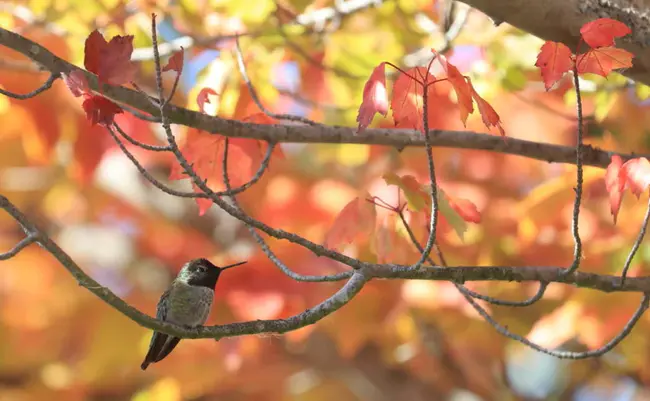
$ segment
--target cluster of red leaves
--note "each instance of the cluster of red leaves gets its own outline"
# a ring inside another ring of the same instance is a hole
[[[136,72],[137,67],[131,60],[133,49],[133,36],[115,36],[107,43],[102,34],[95,30],[86,38],[84,64],[88,71],[97,75],[99,84],[99,94],[92,93],[84,74],[81,70],[75,70],[69,74],[62,74],[64,80],[74,97],[84,97],[82,106],[88,118],[92,125],[110,126],[114,121],[115,114],[123,113],[123,109],[112,101],[101,94],[101,90],[104,84],[119,85],[132,82]],[[183,52],[181,51],[171,56],[168,64],[164,66],[163,71],[174,70],[180,75],[183,63]]]
[[[631,67],[633,54],[623,49],[615,48],[614,43],[615,38],[621,37],[631,33],[630,28],[618,21],[606,18],[603,18],[584,24],[580,31],[581,37],[576,53],[578,53],[581,43],[585,42],[590,48],[587,52],[575,55],[571,51],[566,45],[558,42],[548,41],[543,44],[535,65],[540,68],[545,87],[548,90],[570,70],[575,69],[578,74],[592,73],[606,77],[612,70]]]
[[[435,97],[432,93],[435,83],[446,81],[452,85],[457,96],[461,120],[465,125],[469,114],[474,113],[474,100],[476,102],[484,124],[489,128],[495,126],[503,137],[505,133],[499,116],[491,105],[482,98],[475,90],[469,77],[463,76],[454,65],[448,62],[446,58],[432,49],[434,56],[428,68],[420,67],[415,67],[405,71],[401,71],[393,86],[393,95],[390,103],[395,126],[399,128],[409,128],[424,132],[423,112],[428,114],[428,108],[436,105],[430,104],[425,109],[423,100],[425,91],[430,99]],[[363,98],[357,117],[358,127],[358,132],[362,131],[369,125],[376,113],[386,116],[388,109],[388,93],[386,87],[385,70],[386,62],[382,62],[373,71],[364,87]],[[430,72],[431,64],[434,60],[438,60],[445,72],[445,77],[437,78]]]
[[[135,73],[135,65],[129,60],[133,49],[133,36],[115,36],[107,43],[102,34],[95,30],[86,38],[84,65],[88,71],[97,75],[99,83],[100,91],[103,84],[121,85],[132,80]],[[94,94],[90,88],[84,74],[81,70],[75,70],[68,75],[62,74],[65,82],[72,93],[76,97],[83,96],[84,100],[82,106],[92,126],[98,124],[109,127],[113,122],[115,115],[123,112],[122,108],[110,100],[100,94]]]
[[[103,84],[120,85],[132,82],[136,71],[136,65],[130,60],[133,50],[133,36],[115,36],[108,43],[96,29],[86,38],[84,65],[88,71],[97,75],[100,93],[92,93],[83,71],[77,70],[63,77],[68,87],[75,97],[83,96],[84,100],[82,106],[91,125],[109,126],[114,123],[115,114],[124,113],[121,107],[101,94]],[[222,176],[222,160],[224,149],[224,136],[215,135],[190,128],[182,152],[200,177],[209,180],[209,186],[214,190],[224,190]],[[231,138],[229,169],[232,173],[232,186],[239,186],[249,179],[261,161],[267,146],[265,142],[243,138]],[[182,48],[170,57],[162,72],[175,71],[177,80],[183,71],[184,52]],[[261,113],[255,113],[243,119],[243,121],[260,124],[277,124],[276,120]],[[197,102],[202,113],[206,103],[210,103],[209,96],[218,96],[216,92],[209,88],[203,88],[197,96]],[[188,178],[179,164],[174,164],[169,178],[173,180]],[[197,199],[201,215],[212,205],[209,199]],[[278,149],[274,154],[282,157],[282,152]],[[195,191],[201,191],[195,186]]]
[[[633,55],[629,52],[615,47],[615,39],[631,33],[631,29],[621,22],[607,18],[602,18],[584,24],[580,31],[581,37],[577,49],[583,41],[591,48],[586,52],[574,55],[568,47],[561,43],[550,41],[545,42],[537,58],[536,66],[540,68],[547,91],[571,69],[578,74],[593,73],[605,77],[615,69],[631,67]],[[614,222],[616,222],[625,189],[629,189],[638,197],[650,184],[650,164],[646,158],[636,158],[623,163],[620,156],[614,154],[606,172],[605,183],[609,196],[611,212]]]

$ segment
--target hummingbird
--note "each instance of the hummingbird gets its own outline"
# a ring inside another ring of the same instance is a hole
[[[208,317],[214,297],[215,286],[221,273],[225,270],[246,263],[245,261],[221,267],[216,266],[204,258],[198,258],[190,261],[183,266],[176,277],[171,283],[169,287],[162,295],[157,305],[156,318],[160,320],[188,327],[196,327],[204,324]],[[168,335],[154,330],[150,343],[148,351],[141,365],[141,370],[146,370],[149,364],[158,362],[165,358],[179,344],[180,338]]]

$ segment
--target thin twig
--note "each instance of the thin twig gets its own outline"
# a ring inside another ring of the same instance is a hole
[[[606,344],[595,350],[580,352],[562,351],[549,349],[532,342],[524,337],[511,332],[505,327],[496,322],[476,301],[467,294],[462,294],[465,298],[476,311],[491,325],[501,334],[511,339],[519,342],[537,351],[562,359],[583,359],[600,356],[608,352],[618,345],[631,331],[648,307],[650,297],[648,293],[644,293],[638,308],[621,331]]]
[[[526,307],[532,305],[537,302],[543,297],[548,286],[548,283],[544,282],[540,282],[539,287],[537,291],[534,295],[527,299],[522,301],[515,301],[503,300],[489,296],[478,293],[466,287],[461,292],[474,298],[482,300],[498,306],[517,307]]]
[[[567,269],[565,274],[571,274],[579,268],[582,257],[582,244],[579,232],[579,217],[582,194],[583,186],[583,162],[582,158],[583,148],[583,117],[581,95],[579,83],[579,77],[576,63],[574,63],[573,68],[574,87],[576,95],[577,129],[576,160],[577,171],[574,206],[572,216],[572,234],[574,241],[574,257],[571,266]]]
[[[155,178],[146,170],[132,153],[126,148],[124,144],[110,127],[109,125],[106,128],[120,148],[121,150],[134,165],[140,173],[143,176],[153,185],[162,191],[170,195],[185,198],[208,198],[207,194],[201,193],[179,191],[171,188],[161,182]]]
[[[536,350],[559,358],[568,359],[583,359],[602,355],[612,349],[629,334],[636,323],[648,307],[648,303],[650,299],[647,292],[644,293],[643,298],[637,310],[630,319],[622,331],[606,344],[602,347],[596,350],[585,352],[580,352],[558,351],[546,348],[532,342],[523,337],[513,333],[506,328],[502,326],[492,318],[488,312],[477,303],[468,289],[458,283],[453,283],[456,287],[475,310],[491,325],[501,334],[509,338],[520,342]],[[519,304],[512,303],[507,306],[527,306],[539,300],[543,294],[549,282],[540,281],[540,288],[535,296],[530,299]],[[418,249],[423,249],[415,236],[404,218],[403,214],[400,214],[402,222],[410,236],[411,240]],[[506,305],[509,301],[500,301],[490,297],[482,296],[484,300],[500,305]],[[446,265],[444,257],[441,258],[442,263]]]
[[[52,72],[48,78],[41,86],[34,90],[26,94],[17,94],[0,88],[0,94],[13,98],[23,100],[27,99],[32,98],[49,89],[50,89],[54,82],[59,78],[60,78],[60,74],[56,74]]]
[[[426,151],[430,185],[431,208],[429,225],[428,229],[429,233],[426,244],[421,252],[421,258],[409,268],[415,270],[420,268],[425,261],[429,258],[429,255],[436,241],[436,236],[438,212],[438,192],[435,168],[429,136],[428,107],[428,85],[433,83],[428,82],[429,73],[428,72],[430,68],[427,68],[427,74],[423,79],[423,114],[422,118],[425,143],[425,151]]]
[[[6,252],[0,254],[0,260],[7,260],[15,256],[22,250],[29,245],[38,241],[38,237],[35,233],[31,233],[20,241],[10,250]]]
[[[120,104],[121,109],[122,108],[133,115],[139,119],[143,120],[148,122],[159,123],[160,121],[159,117],[155,116],[147,115],[131,107],[124,104]]]
[[[130,135],[126,134],[115,121],[113,124],[114,127],[119,133],[122,137],[132,144],[146,150],[158,152],[170,151],[171,150],[169,146],[163,146],[151,145],[143,143],[131,137]]]
[[[645,215],[642,223],[637,237],[625,261],[621,276],[621,285],[624,285],[627,275],[627,273],[631,265],[631,263],[646,233],[648,223],[650,219],[650,199],[649,197],[648,205],[646,209]]]
[[[266,151],[263,159],[260,164],[259,168],[250,180],[240,186],[233,189],[228,188],[224,191],[214,192],[214,196],[230,196],[238,194],[246,190],[259,181],[267,170],[270,164],[270,160],[274,149],[276,145],[273,143],[268,143]],[[225,141],[227,147],[228,142],[228,138],[226,136]]]

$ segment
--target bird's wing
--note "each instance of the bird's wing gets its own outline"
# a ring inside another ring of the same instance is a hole
[[[158,362],[168,355],[176,346],[180,340],[180,338],[170,336],[160,332],[154,331],[150,344],[148,352],[144,360],[141,365],[141,369],[145,370],[150,363]],[[158,303],[156,316],[158,320],[166,321],[167,315],[167,304],[166,300],[170,293],[171,288],[163,293]]]

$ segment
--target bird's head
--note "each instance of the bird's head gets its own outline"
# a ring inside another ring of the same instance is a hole
[[[247,261],[240,262],[222,267],[218,267],[203,257],[199,259],[195,259],[190,261],[183,266],[178,275],[178,280],[189,285],[206,287],[214,289],[217,281],[221,272],[227,269],[244,264]]]

